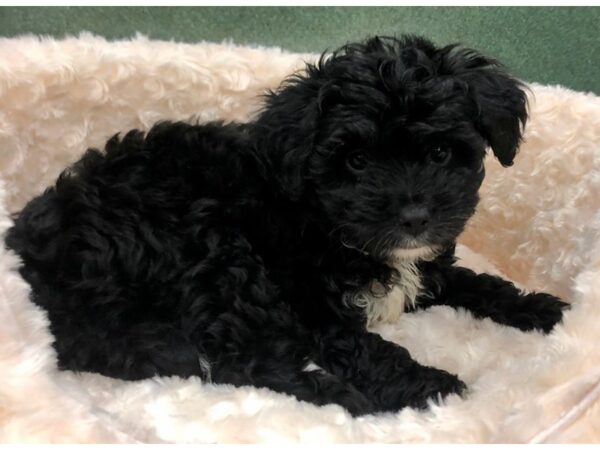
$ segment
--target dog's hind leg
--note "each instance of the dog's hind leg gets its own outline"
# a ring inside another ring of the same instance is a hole
[[[318,354],[315,359],[317,364],[351,383],[372,402],[378,411],[395,411],[408,406],[418,408],[426,408],[428,400],[454,393],[459,394],[467,386],[454,375],[442,370],[421,365],[412,359],[408,351],[402,347],[385,340],[376,334],[367,332],[354,332],[341,328],[332,327],[322,333],[319,342]]]
[[[354,416],[358,416],[376,412],[378,408],[351,384],[336,376],[321,369],[311,370],[290,359],[259,357],[253,357],[249,355],[240,355],[232,359],[224,360],[212,366],[212,381],[221,384],[231,384],[237,386],[251,386],[268,388],[276,392],[295,396],[299,400],[308,402],[318,405],[337,404],[343,407]]]
[[[150,322],[133,324],[121,333],[109,332],[89,324],[60,322],[57,320],[51,323],[51,329],[55,337],[54,346],[57,352],[59,369],[66,370],[96,372],[106,376],[128,380],[137,380],[156,376],[174,376],[187,377],[197,375],[207,380],[210,376],[202,350],[188,340],[185,335],[175,328],[164,323]]]

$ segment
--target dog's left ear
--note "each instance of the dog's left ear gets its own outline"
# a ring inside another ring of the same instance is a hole
[[[317,68],[308,64],[308,73],[295,75],[288,78],[277,91],[268,93],[266,98],[264,109],[257,119],[256,128],[259,134],[258,139],[258,145],[262,147],[268,157],[268,162],[277,190],[289,199],[298,200],[304,194],[309,177],[308,169],[310,157],[313,151],[318,119],[320,115],[319,94],[322,85]]]
[[[470,50],[465,50],[462,54],[460,71],[459,77],[467,83],[468,94],[476,106],[475,125],[503,166],[511,166],[522,139],[522,135],[527,119],[527,98],[523,84],[506,73],[496,61],[482,56]]]

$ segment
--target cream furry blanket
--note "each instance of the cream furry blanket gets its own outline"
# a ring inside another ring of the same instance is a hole
[[[0,442],[190,442],[600,442],[600,141],[600,97],[556,87],[532,85],[531,121],[514,168],[504,169],[490,157],[479,211],[462,239],[463,262],[479,270],[497,270],[529,289],[547,290],[572,302],[574,307],[551,335],[524,333],[444,307],[403,316],[397,324],[376,328],[387,338],[405,345],[419,362],[457,373],[469,386],[469,394],[423,412],[406,409],[398,413],[354,419],[338,406],[317,407],[262,389],[207,385],[196,379],[158,378],[141,382],[125,382],[90,374],[58,373],[45,314],[28,301],[28,287],[15,271],[18,259],[0,245]],[[86,35],[59,41],[29,37],[0,40],[0,234],[10,226],[9,215],[52,182],[60,171],[90,146],[100,146],[116,131],[149,126],[158,119],[207,119],[246,120],[258,106],[256,96],[315,56],[284,53],[277,49],[249,48],[211,44],[186,45],[135,38],[131,41],[109,43],[100,38]]]

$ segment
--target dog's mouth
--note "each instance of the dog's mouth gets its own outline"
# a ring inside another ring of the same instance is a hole
[[[398,262],[407,261],[425,260],[430,259],[436,255],[439,249],[439,246],[424,246],[408,247],[398,247],[391,251],[391,255],[393,260]]]
[[[388,241],[375,241],[372,248],[367,245],[362,247],[353,245],[342,239],[342,245],[348,248],[356,250],[365,255],[378,255],[396,262],[426,260],[432,259],[438,252],[441,246],[429,243],[425,239],[404,236]],[[385,246],[380,245],[381,242],[386,242]]]
[[[431,243],[429,233],[426,231],[419,236],[408,236],[405,234],[397,241],[395,246],[389,252],[393,261],[412,261],[432,259],[438,252],[441,246]]]

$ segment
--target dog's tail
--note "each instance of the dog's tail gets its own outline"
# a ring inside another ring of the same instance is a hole
[[[34,300],[40,300],[46,296],[39,294],[45,291],[52,285],[52,281],[43,275],[52,272],[52,268],[57,264],[61,249],[61,229],[63,220],[54,189],[50,188],[46,192],[30,201],[22,211],[13,216],[14,224],[8,231],[5,240],[5,245],[19,255],[23,263],[20,268],[20,273],[32,287],[34,294]]]

